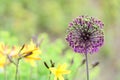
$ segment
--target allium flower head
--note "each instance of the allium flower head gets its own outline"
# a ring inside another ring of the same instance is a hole
[[[103,28],[104,24],[100,21],[92,17],[84,16],[80,16],[76,18],[71,22],[70,21],[69,25],[67,33],[68,32],[66,39],[69,44],[69,46],[71,46],[75,52],[79,53],[83,53],[85,54],[89,53],[93,53],[99,50],[99,48],[103,45],[104,41],[104,37]]]

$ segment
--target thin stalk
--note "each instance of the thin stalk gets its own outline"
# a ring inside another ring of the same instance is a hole
[[[87,80],[89,80],[89,74],[88,63],[88,58],[87,54],[85,54],[86,64],[86,68]]]
[[[51,71],[50,71],[48,80],[51,80]]]
[[[22,58],[22,56],[20,54],[23,49],[24,49],[25,45],[25,43],[21,48],[18,53],[19,57],[20,58],[18,58],[16,63],[11,59],[9,60],[13,62],[11,63],[14,63],[16,67],[15,80],[20,80],[19,72],[18,68],[19,70],[19,62]],[[9,56],[8,57],[9,59]]]
[[[4,80],[7,80],[7,75],[6,68],[6,64],[4,67]]]
[[[15,80],[18,80],[18,78],[19,70],[18,72],[19,66],[19,60],[18,58],[16,65],[16,69]]]
[[[32,79],[33,67],[31,65],[30,68],[29,80],[33,80]]]
[[[39,79],[39,63],[37,63],[37,79]]]
[[[4,80],[7,80],[7,69],[6,71],[7,65],[7,57],[5,60],[4,71]]]

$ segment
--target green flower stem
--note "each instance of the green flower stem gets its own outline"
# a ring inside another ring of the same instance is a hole
[[[51,71],[50,71],[48,80],[51,80]]]
[[[33,67],[31,65],[30,68],[29,80],[33,80],[32,79]]]
[[[6,64],[4,67],[4,80],[7,80],[7,75],[6,68]]]
[[[19,69],[18,71],[19,67],[19,60],[21,59],[18,59],[16,65],[16,69],[15,80],[16,80],[20,79],[18,78],[19,74]]]
[[[85,54],[86,64],[86,68],[87,80],[89,80],[89,74],[88,63],[88,58],[87,54]]]

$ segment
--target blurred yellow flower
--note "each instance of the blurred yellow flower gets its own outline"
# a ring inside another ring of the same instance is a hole
[[[9,54],[10,50],[9,47],[2,42],[0,42],[0,53],[5,54],[3,55]]]
[[[21,50],[19,46],[14,46],[11,48],[10,48],[2,42],[0,42],[0,67],[6,66],[5,65],[9,62],[7,61],[8,59],[7,60],[8,57],[12,59],[12,58],[16,58],[19,59],[23,58],[26,59],[24,60],[28,62],[33,66],[37,65],[35,64],[35,60],[40,60],[39,56],[41,53],[41,52],[37,46],[36,48],[36,46],[33,42],[32,40],[30,43],[30,44],[22,46],[22,48]]]
[[[22,51],[21,51],[23,59],[24,57],[27,62],[30,62],[31,65],[33,66],[37,65],[35,63],[35,60],[40,60],[39,56],[41,53],[41,52],[37,46],[36,48],[36,46],[33,42],[32,40],[29,45],[25,45]]]
[[[7,53],[8,55],[10,51],[9,47],[2,42],[0,42],[0,66],[1,68],[5,66],[8,62],[7,61]]]
[[[6,64],[6,57],[2,54],[0,52],[0,68],[3,68]]]
[[[64,80],[63,74],[64,75],[65,74],[69,74],[70,72],[70,70],[66,70],[67,66],[67,64],[62,64],[64,65],[58,65],[58,67],[57,68],[53,67],[49,68],[50,71],[55,75],[54,80],[60,79],[58,80]]]

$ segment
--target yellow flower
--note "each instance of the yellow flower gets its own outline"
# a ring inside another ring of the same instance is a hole
[[[9,54],[10,50],[7,45],[6,45],[2,42],[0,42],[0,66],[1,68],[5,66],[7,64],[8,64],[7,60],[7,56],[5,55]]]
[[[69,74],[70,72],[70,70],[66,70],[67,66],[68,65],[64,64],[62,65],[58,65],[58,67],[57,68],[53,67],[49,68],[50,71],[55,75],[54,80],[60,79],[58,80],[64,80],[63,74],[64,75],[65,74]]]
[[[30,62],[31,65],[34,66],[35,66],[35,60],[40,60],[39,56],[41,53],[41,52],[37,46],[36,48],[36,46],[33,42],[32,40],[29,45],[25,45],[22,51],[21,51],[23,59],[24,57],[27,62]]]
[[[0,53],[0,67],[3,68],[6,64],[6,57],[4,55]]]

